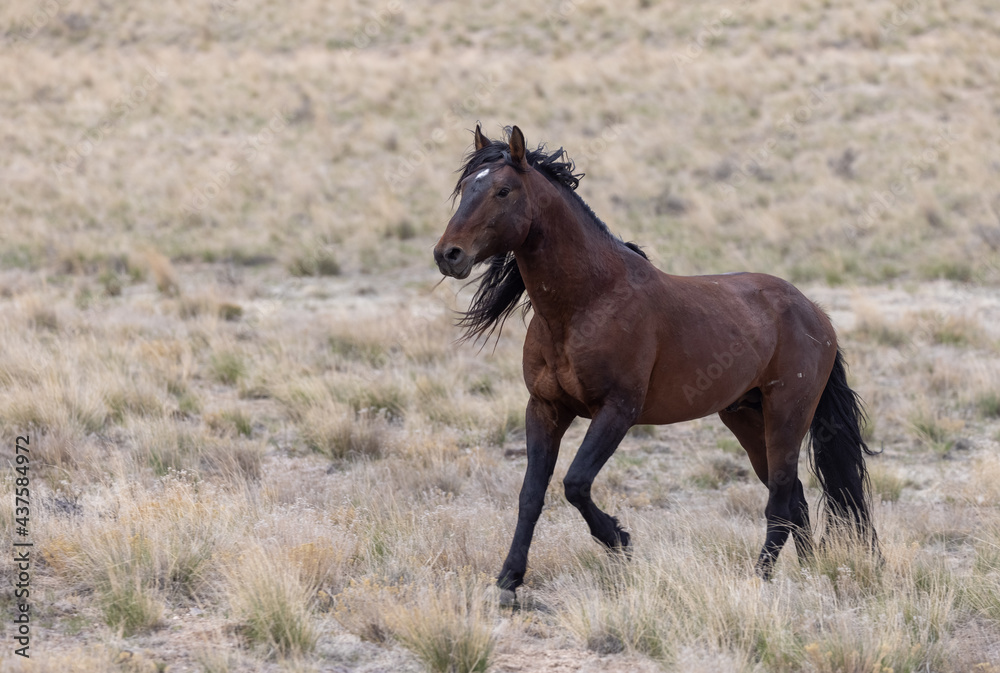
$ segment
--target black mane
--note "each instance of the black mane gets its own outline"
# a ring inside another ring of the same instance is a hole
[[[458,325],[466,329],[462,340],[476,339],[483,335],[488,340],[497,329],[501,331],[506,319],[521,305],[523,317],[531,307],[530,300],[522,298],[525,287],[513,253],[508,252],[491,257],[487,262],[487,270],[477,278],[479,285],[468,309],[458,321]],[[526,152],[527,164],[540,172],[553,183],[564,188],[563,193],[583,211],[597,228],[611,239],[643,257],[649,259],[637,244],[621,242],[575,191],[584,174],[575,172],[575,164],[561,147],[550,154],[542,143],[537,148]],[[453,200],[459,196],[462,181],[485,165],[491,165],[501,160],[518,171],[522,169],[511,160],[509,142],[494,140],[481,149],[472,151],[466,158],[464,165],[459,169],[460,175],[452,195]],[[504,132],[508,140],[511,130],[509,126]]]

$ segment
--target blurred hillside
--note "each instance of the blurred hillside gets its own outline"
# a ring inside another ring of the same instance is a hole
[[[0,7],[0,85],[3,162],[0,168],[0,263],[5,267],[44,268],[56,273],[97,273],[123,255],[152,247],[175,262],[228,260],[315,270],[314,258],[330,259],[329,270],[351,273],[432,267],[429,250],[450,215],[448,195],[477,120],[493,137],[515,122],[533,143],[563,146],[587,175],[578,191],[613,230],[644,245],[661,268],[681,274],[752,268],[832,284],[939,278],[990,284],[1000,283],[1000,158],[1000,81],[1000,12],[994,2],[780,2],[704,3],[574,0],[493,4],[231,0],[162,3],[16,2]]]

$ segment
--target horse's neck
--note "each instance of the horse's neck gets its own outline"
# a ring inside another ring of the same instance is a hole
[[[615,280],[623,272],[620,253],[615,248],[612,239],[591,221],[591,215],[561,195],[535,216],[526,244],[515,255],[534,311],[547,319],[569,321],[576,312],[584,309],[596,296],[613,290]]]

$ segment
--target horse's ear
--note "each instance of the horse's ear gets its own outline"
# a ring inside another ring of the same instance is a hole
[[[482,133],[480,125],[477,123],[474,135],[475,135],[475,146],[476,152],[491,144],[491,141]]]
[[[511,131],[509,142],[510,152],[511,158],[514,164],[527,168],[525,142],[523,134],[519,128],[515,124]]]

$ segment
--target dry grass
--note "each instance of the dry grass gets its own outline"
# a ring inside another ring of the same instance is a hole
[[[1000,211],[989,150],[998,144],[991,63],[1000,58],[1000,42],[981,6],[922,2],[904,14],[888,1],[829,7],[810,2],[723,4],[505,3],[468,11],[449,5],[235,2],[113,5],[97,11],[83,3],[17,1],[0,6],[0,76],[7,125],[0,221],[0,441],[32,437],[33,647],[31,663],[0,659],[1,671],[303,670],[487,670],[493,661],[517,669],[821,671],[997,671],[996,628],[1000,625],[999,358]],[[452,311],[466,306],[470,291],[440,280],[428,253],[450,213],[447,195],[477,119],[495,136],[502,124],[518,123],[531,141],[565,146],[586,176],[579,192],[614,231],[641,243],[660,267],[677,274],[759,269],[792,278],[831,311],[848,352],[852,379],[874,416],[869,443],[885,451],[870,464],[885,565],[847,545],[831,543],[807,566],[786,549],[771,584],[753,579],[766,495],[730,434],[714,418],[673,427],[634,429],[595,484],[594,495],[634,533],[635,559],[624,565],[601,552],[557,487],[587,426],[570,428],[535,539],[520,613],[501,611],[489,583],[509,545],[524,465],[523,325],[513,318],[496,344],[457,344]],[[13,538],[13,508],[0,506],[0,533]],[[0,498],[10,504],[15,484],[9,470],[0,476]],[[12,577],[13,558],[4,555],[0,572]],[[8,584],[0,606],[16,601]]]
[[[465,17],[461,12],[388,3],[330,6],[312,1],[225,3],[222,10],[185,2],[167,11],[147,1],[128,13],[59,5],[37,30],[29,26],[38,6],[18,0],[0,10],[8,43],[3,79],[9,124],[19,132],[3,177],[12,188],[0,207],[9,225],[2,259],[6,267],[59,269],[72,275],[110,270],[121,286],[106,293],[127,292],[136,268],[167,294],[179,292],[182,261],[227,262],[242,268],[271,263],[306,279],[378,273],[413,265],[446,216],[452,172],[477,118],[494,134],[501,124],[519,122],[531,140],[566,146],[587,174],[584,196],[627,237],[642,240],[659,263],[681,273],[750,267],[832,284],[945,278],[964,283],[996,282],[1000,239],[988,150],[997,133],[988,101],[996,85],[987,67],[997,43],[977,7],[924,2],[902,17],[890,1],[832,8],[801,1],[772,6],[646,4],[635,15],[612,3],[541,8],[524,2]]]
[[[278,656],[284,658],[299,658],[314,650],[318,636],[310,610],[310,589],[301,582],[294,567],[278,562],[273,553],[269,554],[260,546],[242,550],[240,556],[227,571],[229,601],[240,624],[239,633],[249,646],[261,648],[266,656]]]
[[[413,651],[431,673],[484,673],[490,665],[490,658],[495,646],[493,623],[497,617],[496,600],[497,595],[484,576],[474,580],[467,578],[453,578],[442,587],[432,586],[417,590],[414,597],[406,607],[399,608],[391,618],[391,627],[399,641]]]

